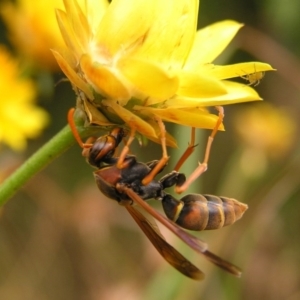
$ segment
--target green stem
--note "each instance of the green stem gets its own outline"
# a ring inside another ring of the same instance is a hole
[[[65,126],[61,131],[35,153],[25,162],[9,177],[4,181],[0,187],[0,206],[6,203],[18,190],[21,187],[33,176],[46,166],[57,157],[69,148],[75,143],[75,140],[69,126]]]

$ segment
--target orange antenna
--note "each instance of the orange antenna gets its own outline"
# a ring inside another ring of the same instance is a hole
[[[81,148],[89,148],[93,145],[88,143],[83,143],[83,142],[79,134],[75,124],[74,118],[75,108],[71,108],[68,112],[68,113],[67,117],[69,125],[74,137]]]

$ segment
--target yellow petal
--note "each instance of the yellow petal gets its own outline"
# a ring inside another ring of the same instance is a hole
[[[89,55],[83,55],[80,61],[80,66],[82,70],[85,75],[87,81],[92,85],[96,92],[109,98],[119,100],[121,105],[125,105],[128,100],[129,100],[130,96],[129,90],[127,88],[113,71],[112,69],[102,65],[92,62]]]
[[[164,107],[181,108],[187,108],[198,107],[227,105],[231,104],[262,100],[261,98],[255,90],[249,86],[234,82],[230,81],[223,81],[224,86],[226,86],[227,92],[226,94],[220,96],[208,98],[191,98],[179,96],[175,98],[167,100],[163,103]]]
[[[156,100],[164,100],[174,95],[178,88],[179,82],[178,77],[171,73],[164,70],[158,65],[154,64],[149,61],[133,58],[124,58],[119,61],[117,67],[126,78],[131,82],[135,89],[136,89],[142,93],[140,97],[141,99],[146,97],[155,98],[154,102],[160,102]],[[147,104],[150,105],[148,101],[147,100]]]
[[[103,105],[108,107],[112,109],[116,115],[117,114],[124,122],[124,123],[128,125],[129,127],[134,128],[140,133],[149,137],[157,137],[155,131],[151,125],[139,117],[120,105],[116,102],[112,100],[103,100],[102,103]]]
[[[119,0],[114,0],[110,5],[100,24],[96,37],[98,47],[106,49],[100,52],[106,52],[113,56],[119,51],[133,54],[142,58],[150,59],[162,63],[172,62],[173,66],[177,65],[182,68],[182,66],[191,48],[194,38],[197,23],[198,7],[198,0],[183,0],[179,1],[167,0],[162,1],[158,0],[147,1],[141,0],[129,0],[125,1]]]
[[[154,9],[158,0],[147,1],[141,0],[113,0],[110,4],[106,12],[101,21],[96,33],[95,39],[98,47],[106,49],[106,52],[113,56],[120,50],[126,51],[137,43],[141,43],[146,36],[154,19]]]
[[[198,31],[196,34],[194,43],[185,65],[185,69],[195,70],[201,65],[213,62],[223,51],[231,41],[238,31],[238,30],[244,25],[231,20],[226,20],[224,21],[218,22],[208,26]]]
[[[187,72],[180,72],[180,85],[177,94],[181,96],[196,98],[201,98],[219,96],[227,93],[226,88],[222,82],[222,81],[218,80],[211,76],[207,76],[203,74]]]
[[[198,10],[199,0],[182,0],[178,1],[170,0],[165,0],[163,1],[156,1],[155,14],[152,21],[151,27],[142,45],[135,54],[136,55],[146,58],[150,58],[168,66],[178,69],[183,67],[185,61],[191,49],[194,39],[197,26]]]
[[[69,16],[63,11],[59,9],[56,9],[56,16],[57,20],[61,33],[62,36],[68,49],[75,55],[77,60],[79,60],[80,56],[83,52],[84,50],[78,39],[77,35],[74,31],[69,21]]]
[[[56,60],[59,65],[61,69],[68,78],[73,85],[74,85],[86,94],[89,99],[94,99],[94,96],[87,83],[81,79],[78,75],[68,63],[61,55],[61,54],[54,50],[51,50],[56,59]]]
[[[210,69],[207,70],[206,73],[216,77],[216,78],[221,79],[227,79],[237,77],[242,77],[247,75],[250,74],[261,72],[269,71],[273,71],[276,70],[272,68],[269,64],[258,62],[249,62],[245,63],[239,63],[231,65],[220,66],[216,65],[211,65]]]
[[[200,128],[213,129],[217,121],[218,116],[209,113],[201,109],[185,110],[181,109],[171,108],[158,109],[150,107],[135,106],[134,109],[136,109],[139,113],[144,114],[149,116],[152,115],[160,117],[162,120],[182,125]],[[222,131],[223,126],[219,127]]]
[[[63,0],[67,15],[73,30],[76,34],[77,36],[80,40],[81,48],[86,49],[91,34],[87,20],[76,0]]]
[[[33,138],[39,135],[43,128],[49,121],[48,113],[35,105],[36,93],[36,88],[34,84],[30,79],[20,75],[20,73],[18,61],[12,58],[7,50],[2,46],[0,46],[0,63],[1,67],[0,74],[0,88],[1,92],[0,109],[0,144],[5,143],[16,150],[23,150],[26,145],[26,138]]]
[[[98,27],[102,18],[106,11],[109,5],[109,4],[108,0],[91,0],[87,1],[83,1],[85,2],[85,7],[81,6],[85,12],[85,15],[88,16],[88,20],[89,24],[92,29],[92,32],[96,32],[96,30]]]
[[[96,107],[87,100],[84,100],[83,102],[83,106],[85,113],[86,113],[90,124],[102,126],[107,126],[116,125],[116,124],[109,121]]]

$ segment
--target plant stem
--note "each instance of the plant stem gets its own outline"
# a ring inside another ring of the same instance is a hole
[[[4,181],[0,187],[0,206],[6,203],[18,190],[21,187],[33,176],[45,167],[52,161],[73,145],[75,142],[75,140],[69,126],[65,126],[61,131],[43,146],[35,153],[25,162],[12,174]]]

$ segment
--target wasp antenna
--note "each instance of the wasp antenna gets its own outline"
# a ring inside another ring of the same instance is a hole
[[[74,118],[75,108],[71,108],[68,112],[68,113],[67,117],[69,125],[73,135],[77,142],[80,146],[82,148],[86,148],[86,144],[82,142],[82,140],[79,134],[75,124]]]

